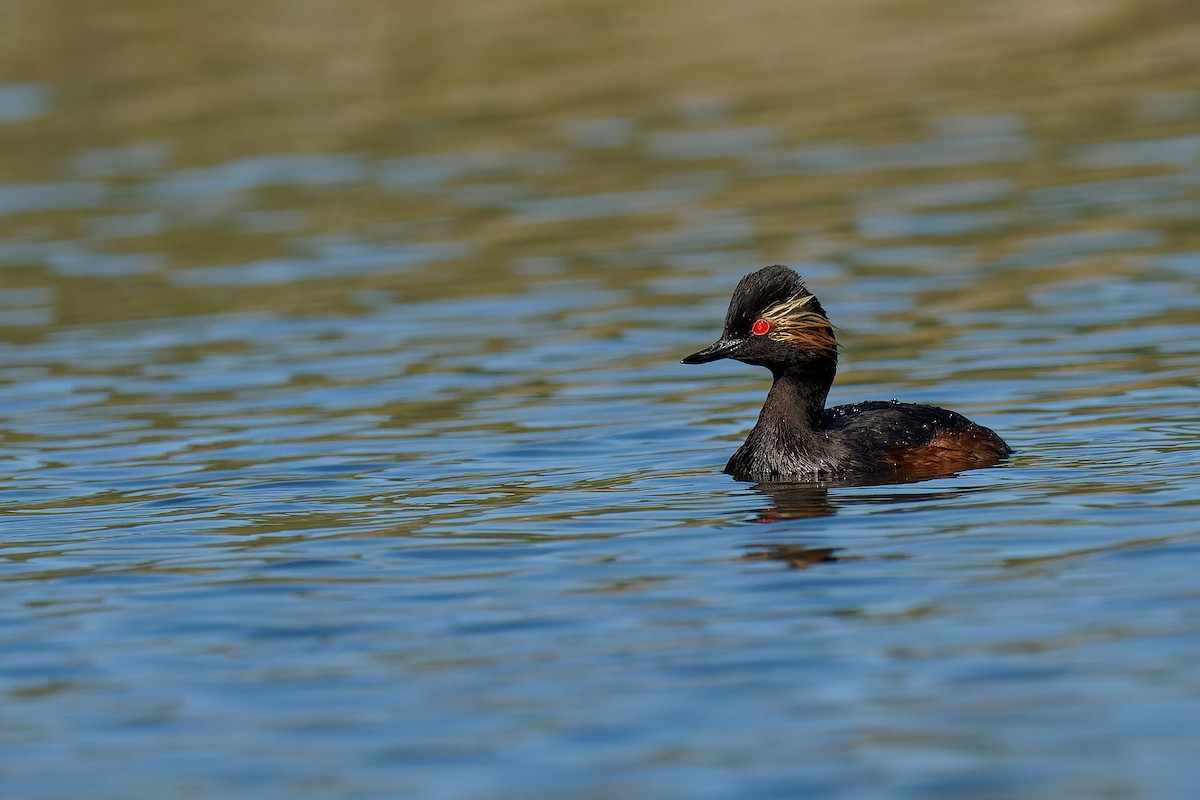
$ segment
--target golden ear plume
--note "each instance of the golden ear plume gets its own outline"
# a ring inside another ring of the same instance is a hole
[[[816,298],[813,294],[807,294],[802,296],[795,296],[766,309],[761,316],[770,323],[769,337],[778,341],[790,342],[804,348],[814,350],[835,358],[838,345],[834,337],[830,323],[823,315],[804,307]]]

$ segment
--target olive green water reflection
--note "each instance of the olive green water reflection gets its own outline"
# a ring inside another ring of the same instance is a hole
[[[1065,3],[518,3],[109,3],[102,9],[17,1],[0,7],[0,571],[7,600],[0,615],[0,796],[93,797],[1187,797],[1196,783],[1197,541],[1197,364],[1200,357],[1200,15],[1184,2]],[[737,277],[772,261],[795,265],[829,309],[847,353],[832,401],[899,398],[954,407],[998,431],[1020,451],[1008,467],[891,486],[824,485],[765,491],[716,473],[754,420],[767,376],[734,364],[691,373],[677,359],[711,340]]]

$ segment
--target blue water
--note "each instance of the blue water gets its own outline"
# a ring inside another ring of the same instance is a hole
[[[1080,144],[1042,141],[1018,112],[929,118],[923,135],[889,141],[803,142],[790,129],[739,119],[735,100],[688,106],[655,123],[616,116],[545,124],[561,146],[446,152],[259,154],[210,163],[184,159],[162,138],[109,146],[83,140],[38,180],[0,185],[0,581],[0,796],[16,798],[224,798],[1191,797],[1200,778],[1200,599],[1192,558],[1200,557],[1199,258],[1193,225],[1200,202],[1200,107],[1185,93],[1123,97],[1143,117],[1134,135]],[[718,472],[754,420],[768,376],[738,363],[683,368],[677,359],[712,340],[740,275],[776,260],[795,265],[829,310],[845,346],[844,369],[830,402],[893,398],[948,406],[998,430],[1018,451],[1005,466],[901,484],[751,487]],[[55,90],[24,85],[0,90],[0,116],[13,125],[61,114]],[[833,180],[822,204],[788,206],[783,181]],[[589,154],[614,150],[625,181],[601,180],[609,167]]]

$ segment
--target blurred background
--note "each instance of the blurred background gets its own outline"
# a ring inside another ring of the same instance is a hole
[[[0,582],[0,796],[18,798],[576,797],[1192,797],[1196,784],[1200,596],[1189,567],[1199,547],[1196,370],[1200,344],[1200,4],[1183,0],[687,0],[255,0],[195,2],[0,0]],[[816,485],[778,491],[737,484],[718,472],[757,414],[767,375],[735,363],[686,368],[677,359],[713,340],[737,278],[776,261],[800,270],[840,328],[844,364],[832,401],[897,398],[952,407],[998,430],[1019,452],[1007,466],[895,487]]]
[[[1030,234],[1113,227],[1113,197],[1078,212],[1040,189],[1062,183],[1196,166],[1198,11],[1183,1],[953,3],[900,0],[795,3],[551,2],[203,2],[188,6],[117,1],[98,8],[9,0],[0,9],[0,172],[5,180],[2,225],[6,285],[48,288],[45,324],[82,323],[239,309],[310,313],[345,306],[348,290],[369,289],[422,297],[519,291],[533,279],[519,265],[545,258],[627,289],[629,268],[644,276],[678,255],[719,253],[732,274],[761,262],[846,257],[867,243],[946,240],[979,248],[979,258],[1007,254]],[[926,198],[923,207],[969,207],[966,216],[892,219],[897,197],[862,195],[863,190],[947,180],[990,180],[972,198]],[[1192,219],[1183,213],[1155,223],[1164,243],[1187,245]],[[357,260],[338,263],[327,247],[355,248]]]

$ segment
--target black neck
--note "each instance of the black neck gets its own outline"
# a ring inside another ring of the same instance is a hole
[[[827,396],[832,384],[834,375],[833,367],[827,370],[810,368],[803,370],[787,370],[774,373],[774,380],[759,417],[759,424],[780,425],[798,432],[815,430],[820,424]]]

